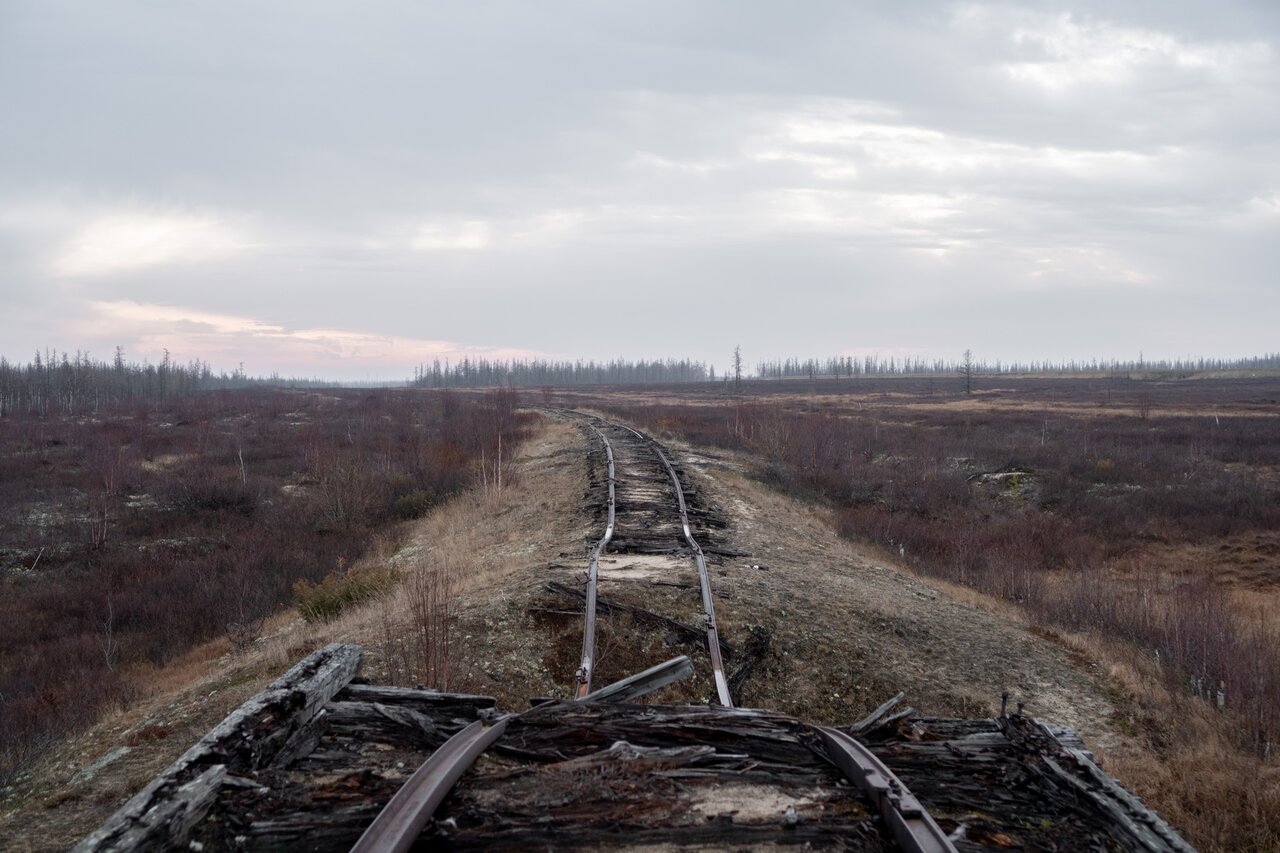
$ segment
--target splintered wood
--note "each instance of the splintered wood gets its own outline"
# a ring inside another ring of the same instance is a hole
[[[897,850],[873,804],[835,768],[813,726],[786,715],[759,709],[555,701],[509,717],[503,735],[467,770],[429,821],[415,845],[453,849],[553,847],[737,848],[800,844],[854,850]],[[335,645],[313,655],[235,712],[79,846],[82,851],[188,847],[209,851],[282,849],[349,850],[399,788],[442,743],[471,723],[496,715],[493,698],[351,683],[359,650]],[[887,716],[887,707],[878,720],[863,721],[858,738],[904,782],[959,850],[1006,849],[1190,850],[1173,830],[1098,769],[1070,734],[1017,715],[990,721]]]

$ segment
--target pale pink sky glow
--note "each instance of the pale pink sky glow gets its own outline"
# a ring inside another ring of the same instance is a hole
[[[120,301],[97,301],[90,304],[91,311],[72,326],[78,340],[102,342],[96,354],[101,357],[113,348],[112,341],[131,341],[130,358],[159,360],[166,349],[180,362],[197,356],[219,369],[234,369],[239,363],[280,365],[281,372],[305,376],[330,376],[351,379],[406,379],[413,365],[438,359],[456,362],[465,357],[495,359],[530,358],[544,355],[534,351],[502,347],[469,346],[452,341],[419,339],[349,330],[314,328],[293,329],[249,317],[205,312],[180,306]]]

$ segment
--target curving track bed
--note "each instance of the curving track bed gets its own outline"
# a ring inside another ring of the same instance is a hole
[[[734,707],[725,672],[706,557],[695,535],[691,515],[705,522],[711,518],[705,510],[690,507],[686,497],[689,491],[659,443],[633,429],[577,412],[562,413],[584,421],[604,449],[604,482],[607,487],[605,530],[588,557],[586,601],[581,663],[576,673],[575,696],[580,699],[590,693],[597,662],[597,613],[603,561],[612,556],[608,581],[618,585],[636,582],[682,588],[680,580],[693,569],[700,600],[697,622],[703,636],[718,705]]]

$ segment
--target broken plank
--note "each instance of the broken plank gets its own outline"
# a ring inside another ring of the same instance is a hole
[[[304,659],[240,706],[73,849],[78,852],[135,850],[141,847],[167,847],[181,844],[194,821],[187,822],[183,816],[192,813],[190,799],[193,793],[206,794],[205,788],[222,779],[218,773],[209,774],[212,767],[223,766],[222,774],[229,772],[240,775],[269,765],[282,751],[286,751],[294,735],[303,731],[330,698],[348,684],[362,662],[361,647],[350,644],[331,644]]]
[[[431,690],[380,685],[359,685],[351,684],[334,697],[340,701],[354,701],[411,707],[426,713],[448,710],[454,712],[458,710],[492,708],[496,705],[494,697],[466,694],[448,693]]]

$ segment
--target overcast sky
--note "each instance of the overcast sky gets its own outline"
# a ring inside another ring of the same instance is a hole
[[[401,377],[432,357],[543,355],[596,358],[686,355],[724,366],[737,342],[747,358],[871,353],[953,358],[970,346],[983,359],[1257,354],[1280,349],[1280,6],[1273,0],[1029,3],[871,2],[289,2],[0,1],[0,354],[25,361],[37,347],[84,348],[106,359],[118,343],[134,358],[204,358],[219,367],[360,379]]]

